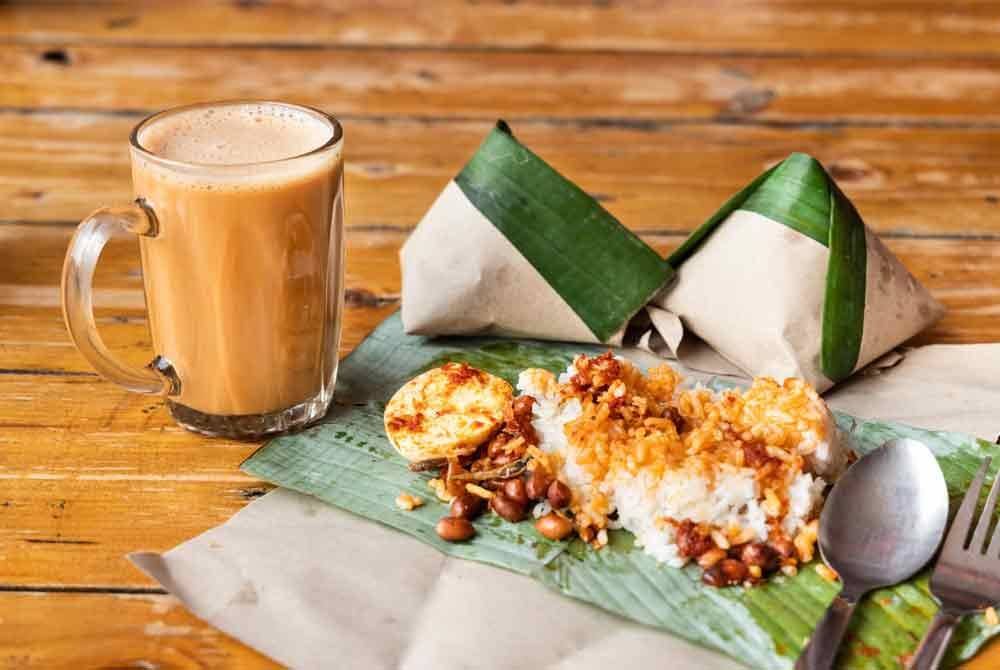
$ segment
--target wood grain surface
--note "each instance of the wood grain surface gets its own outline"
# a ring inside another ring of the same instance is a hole
[[[616,52],[464,51],[429,49],[314,48],[107,46],[73,45],[52,49],[44,45],[14,43],[0,51],[0,105],[17,108],[51,107],[78,110],[149,110],[212,99],[252,97],[265,90],[269,96],[324,107],[342,117],[405,115],[427,118],[485,118],[586,120],[611,119],[641,124],[722,120],[798,124],[806,123],[927,124],[990,126],[1000,122],[1000,71],[995,60],[970,57],[938,57],[887,59],[856,56],[711,56],[638,52],[625,56]]]
[[[280,667],[271,661],[192,616],[171,596],[152,593],[125,593],[96,595],[92,592],[51,592],[43,594],[28,592],[0,593],[0,610],[6,615],[0,626],[0,666],[6,669],[25,668],[72,668],[192,670],[257,669]],[[52,634],[58,627],[58,637]]]
[[[888,245],[950,310],[914,344],[1000,341],[1000,6],[986,1],[741,0],[591,1],[446,0],[417,4],[401,0],[152,2],[14,2],[0,3],[0,668],[270,668],[275,664],[196,619],[123,558],[129,551],[167,549],[220,523],[270,488],[237,470],[256,444],[206,439],[177,428],[160,402],[129,394],[99,378],[68,341],[60,312],[58,283],[63,254],[76,222],[98,205],[130,200],[127,134],[145,114],[180,103],[234,97],[273,97],[314,104],[340,116],[346,127],[348,238],[344,354],[400,304],[398,251],[406,236],[498,117],[510,120],[517,135],[664,254],[753,176],[795,150],[819,157]],[[136,241],[122,237],[110,243],[98,268],[95,301],[100,330],[114,352],[139,365],[151,356]],[[978,670],[1000,667],[1000,644],[965,666]]]
[[[475,50],[588,50],[716,53],[720,52],[853,54],[980,54],[1000,52],[1000,32],[993,3],[974,0],[893,0],[881,3],[877,13],[869,0],[811,2],[802,0],[679,0],[668,4],[641,0],[618,2],[579,0],[533,3],[510,0],[447,0],[419,4],[404,0],[340,0],[336,2],[256,2],[147,0],[139,10],[130,2],[69,3],[16,0],[14,4],[32,5],[32,12],[13,12],[0,16],[0,35],[18,43],[89,42],[129,44],[293,46],[316,45],[327,47],[364,46],[448,47]],[[198,20],[191,21],[191,7],[198,6]]]

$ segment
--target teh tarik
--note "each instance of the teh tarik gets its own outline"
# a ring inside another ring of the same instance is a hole
[[[310,402],[328,403],[337,362],[342,273],[342,233],[341,206],[342,156],[339,146],[330,146],[340,132],[325,116],[304,108],[274,103],[233,103],[179,110],[149,120],[136,130],[133,152],[134,193],[156,214],[157,235],[139,238],[150,328],[155,351],[172,366],[181,387],[173,402],[198,414],[221,416],[267,415]]]

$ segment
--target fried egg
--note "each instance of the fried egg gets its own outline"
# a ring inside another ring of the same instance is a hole
[[[463,363],[448,363],[443,366],[423,373],[408,382],[397,391],[387,404],[384,417],[385,430],[390,441],[400,454],[411,462],[415,462],[460,456],[472,453],[501,427],[507,409],[512,401],[513,389],[506,381]]]

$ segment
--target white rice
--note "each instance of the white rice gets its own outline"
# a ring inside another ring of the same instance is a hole
[[[670,471],[657,482],[648,473],[640,471],[637,475],[619,471],[612,481],[600,483],[600,492],[607,496],[618,518],[613,527],[622,527],[633,533],[637,544],[657,560],[670,566],[681,567],[689,560],[680,556],[673,525],[663,522],[665,518],[709,524],[719,528],[739,527],[749,534],[748,540],[768,541],[767,513],[761,503],[762,492],[758,488],[753,469],[720,464],[714,486],[699,472],[679,470]],[[576,492],[583,503],[596,492],[591,476],[577,463],[564,431],[565,425],[580,416],[582,409],[578,399],[560,400],[559,396],[538,385],[538,378],[527,372],[520,375],[517,386],[519,391],[534,398],[532,424],[539,438],[539,448],[546,452],[559,454],[563,461],[562,477]],[[820,501],[826,484],[823,478],[800,472],[791,483],[788,490],[789,509],[781,524],[782,530],[791,538],[805,524]],[[821,440],[814,434],[808,434],[801,447],[811,468],[817,473],[837,475],[846,465],[847,453],[837,440]],[[564,384],[576,373],[572,366],[558,378]],[[831,418],[829,436],[837,435]]]

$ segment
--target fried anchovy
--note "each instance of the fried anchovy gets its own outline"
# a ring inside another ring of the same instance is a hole
[[[434,458],[411,463],[408,466],[409,470],[416,472],[421,472],[439,469],[448,465],[448,458]]]
[[[523,474],[527,466],[528,458],[522,458],[494,469],[474,472],[467,472],[454,475],[450,478],[457,481],[473,480],[474,481],[481,481],[497,479],[508,479]]]

